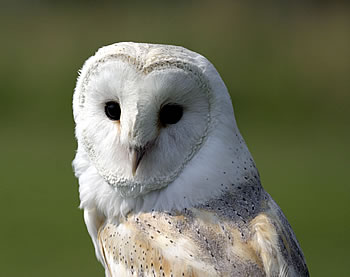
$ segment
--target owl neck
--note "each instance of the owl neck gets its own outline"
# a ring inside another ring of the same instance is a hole
[[[241,190],[247,187],[260,189],[261,186],[259,174],[252,157],[246,145],[237,128],[231,128],[231,134],[226,131],[222,132],[218,129],[213,134],[209,136],[201,149],[192,159],[175,181],[171,183],[166,187],[160,190],[151,192],[143,197],[142,209],[145,211],[156,210],[178,210],[204,204],[209,201],[219,198],[224,194],[228,193],[232,194],[241,193]]]
[[[96,209],[107,218],[117,218],[122,216],[126,216],[129,212],[151,211],[156,210],[163,211],[178,210],[204,204],[228,192],[233,193],[247,186],[260,188],[260,181],[258,171],[242,137],[237,128],[232,130],[232,134],[222,133],[218,130],[212,135],[208,137],[205,143],[202,147],[173,182],[168,184],[165,188],[154,190],[145,194],[141,194],[132,198],[122,197],[116,189],[106,183],[89,159],[86,153],[78,150],[76,157],[73,163],[74,168],[80,184],[79,190],[81,203],[80,207],[84,209]]]

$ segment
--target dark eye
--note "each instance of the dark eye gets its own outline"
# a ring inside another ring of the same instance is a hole
[[[164,106],[163,106],[160,111],[159,114],[159,119],[162,125],[173,124],[177,123],[182,117],[183,113],[183,107],[179,105],[175,104],[168,104]]]
[[[110,101],[105,104],[105,113],[109,119],[114,120],[120,120],[121,111],[119,103],[118,103],[114,101]]]

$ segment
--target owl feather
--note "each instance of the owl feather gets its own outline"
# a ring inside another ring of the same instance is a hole
[[[84,211],[84,219],[95,248],[96,256],[105,268],[106,276],[174,276],[309,276],[303,254],[291,227],[279,207],[261,185],[259,174],[253,159],[238,129],[227,88],[213,65],[204,57],[183,47],[129,42],[110,45],[102,48],[85,62],[78,79],[73,98],[73,108],[78,148],[73,164],[79,182],[80,206]]]

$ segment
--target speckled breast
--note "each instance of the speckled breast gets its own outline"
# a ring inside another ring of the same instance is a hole
[[[107,223],[99,232],[100,245],[111,276],[118,276],[115,274],[127,274],[124,276],[265,276],[261,259],[250,245],[250,233],[249,222],[267,207],[267,198],[262,197],[260,188],[237,188],[242,190],[239,198],[228,192],[221,198],[210,201],[200,206],[180,211],[143,213],[136,215],[130,215],[122,222],[117,225],[112,223]]]

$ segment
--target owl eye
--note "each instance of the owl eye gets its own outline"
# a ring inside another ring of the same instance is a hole
[[[159,119],[162,125],[175,124],[182,118],[183,112],[183,107],[179,105],[175,104],[168,104],[164,106],[163,106],[160,111],[159,114]]]
[[[105,104],[105,113],[109,119],[114,120],[120,120],[121,111],[119,103],[118,103],[114,101],[110,101]]]

